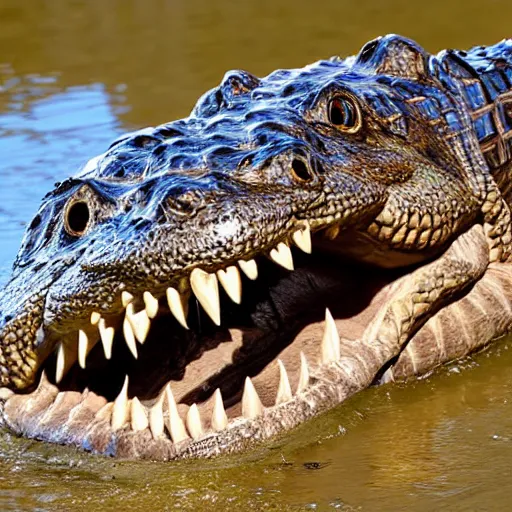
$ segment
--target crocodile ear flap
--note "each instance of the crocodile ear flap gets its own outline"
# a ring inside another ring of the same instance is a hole
[[[356,57],[356,64],[368,68],[372,68],[376,74],[382,74],[417,80],[424,80],[428,78],[428,55],[423,48],[413,41],[397,35],[391,34],[376,39],[369,42],[364,46]]]

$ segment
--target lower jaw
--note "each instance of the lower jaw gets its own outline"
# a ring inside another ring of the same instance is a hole
[[[243,380],[239,391],[225,401],[225,424],[218,426],[215,393],[203,402],[197,403],[200,420],[191,419],[191,408],[187,403],[187,396],[177,382],[170,382],[156,398],[138,401],[125,395],[123,389],[113,402],[90,390],[62,391],[43,374],[36,390],[28,395],[12,395],[1,406],[1,417],[5,425],[18,434],[43,441],[74,446],[94,453],[132,459],[170,460],[179,458],[212,457],[225,453],[240,452],[253,443],[274,437],[303,423],[342,402],[356,392],[371,385],[378,366],[372,368],[370,356],[363,365],[359,358],[361,354],[356,342],[324,333],[324,321],[311,323],[298,334],[296,342],[304,349],[296,353],[296,347],[289,346],[282,351],[279,359],[286,370],[288,389],[283,391],[280,363],[275,359],[251,379],[257,396],[252,394]],[[343,358],[326,356],[325,339],[335,341],[345,354]],[[161,426],[156,425],[151,411],[161,406]],[[242,332],[233,328],[230,332],[234,343],[241,342]],[[308,378],[304,381],[304,365],[306,360]],[[338,321],[337,330],[346,322]],[[309,356],[299,356],[308,352]]]
[[[366,286],[367,300],[361,300],[365,293],[351,295],[354,291],[347,279],[320,298],[317,294],[306,316],[304,306],[309,290],[303,288],[302,299],[283,305],[279,314],[282,329],[269,331],[257,325],[223,330],[225,341],[216,346],[227,349],[206,351],[187,365],[181,379],[171,379],[170,386],[159,393],[160,386],[146,386],[146,394],[137,392],[137,388],[143,389],[143,379],[132,374],[129,397],[122,393],[116,398],[122,379],[111,396],[102,396],[91,386],[77,385],[81,379],[70,379],[58,387],[42,376],[39,386],[32,394],[3,397],[1,418],[6,425],[18,434],[46,441],[76,446],[92,452],[128,458],[146,458],[161,460],[188,457],[207,457],[246,449],[251,443],[267,439],[296,426],[339,404],[358,391],[376,383],[376,376],[381,376],[380,382],[427,372],[439,364],[462,356],[510,330],[512,326],[512,316],[504,312],[500,299],[488,291],[491,286],[512,302],[510,286],[512,271],[506,266],[491,268],[466,298],[442,310],[419,331],[392,366],[378,358],[371,348],[359,342],[365,329],[391,297],[391,286],[373,281]],[[278,347],[278,355],[286,370],[290,389],[283,391],[280,365],[273,356],[260,367],[242,356],[244,348],[253,346]],[[326,337],[337,342],[337,348],[326,357],[324,323],[320,318],[326,305],[331,306],[340,340],[332,332]],[[219,411],[215,406],[217,387],[223,390],[226,419],[218,421]],[[305,357],[309,374],[307,385],[301,384],[301,351]],[[259,399],[245,398],[253,396],[243,385],[246,376],[250,377]],[[215,372],[202,373],[210,364],[207,359],[216,361]],[[309,274],[310,284],[318,283],[322,276]],[[455,335],[458,327],[466,333],[463,341]],[[152,412],[162,406],[161,421]],[[360,300],[357,307],[344,296]],[[228,370],[238,360],[236,373]],[[293,336],[293,343],[283,342],[288,336]],[[195,402],[200,417],[193,411]],[[502,311],[500,319],[496,319],[497,311]]]

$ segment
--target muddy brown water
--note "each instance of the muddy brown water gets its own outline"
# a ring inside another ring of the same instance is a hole
[[[243,68],[261,76],[279,67],[297,67],[326,56],[354,54],[365,41],[383,33],[398,32],[416,39],[429,50],[491,43],[511,34],[512,4],[509,0],[466,1],[346,0],[238,0],[90,0],[84,1],[0,0],[0,283],[6,279],[25,227],[43,194],[90,157],[103,151],[114,137],[125,131],[187,115],[199,95],[219,82],[227,69]],[[464,511],[507,510],[512,509],[512,346],[505,340],[484,354],[440,370],[423,380],[365,391],[342,406],[287,435],[248,454],[209,461],[165,464],[122,462],[0,434],[0,510],[383,510],[447,510]]]

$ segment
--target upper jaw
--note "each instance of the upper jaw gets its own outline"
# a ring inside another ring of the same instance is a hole
[[[97,313],[103,316],[117,315],[123,312],[122,293],[127,291],[142,303],[146,291],[157,297],[165,295],[169,287],[182,293],[191,289],[201,271],[217,275],[222,280],[227,269],[237,267],[252,273],[247,264],[257,255],[268,255],[286,268],[293,268],[288,246],[293,243],[309,253],[311,232],[331,227],[342,229],[358,224],[364,227],[368,219],[381,209],[385,197],[379,186],[368,190],[359,178],[346,174],[341,186],[334,178],[326,180],[323,192],[295,196],[280,192],[269,195],[261,191],[243,191],[237,195],[214,192],[211,207],[198,206],[192,201],[190,214],[180,216],[165,212],[165,199],[160,201],[157,209],[153,200],[143,209],[136,208],[98,226],[82,240],[85,250],[77,261],[52,285],[46,304],[47,316],[53,320],[45,323],[45,329],[63,334],[89,322],[90,314]],[[202,204],[208,204],[209,195],[205,191]],[[212,313],[215,324],[219,322],[218,314]],[[319,205],[327,202],[331,206],[325,207]]]
[[[106,358],[110,357],[115,332],[122,331],[127,345],[133,355],[137,357],[137,345],[145,342],[152,321],[156,316],[162,303],[166,302],[170,312],[182,327],[189,329],[187,318],[189,298],[193,295],[214,324],[219,326],[221,322],[221,312],[220,289],[231,303],[240,304],[242,300],[241,274],[245,274],[250,280],[258,279],[258,265],[254,259],[240,259],[210,273],[196,266],[177,281],[172,278],[166,283],[159,283],[159,287],[153,287],[150,282],[146,287],[138,288],[122,282],[115,282],[117,297],[108,297],[96,302],[92,307],[81,307],[75,295],[72,300],[65,298],[64,285],[69,298],[71,286],[76,286],[88,298],[94,295],[84,282],[75,278],[73,268],[62,275],[59,280],[51,285],[41,305],[42,317],[38,322],[37,349],[31,374],[25,385],[16,387],[21,388],[30,385],[35,377],[35,373],[52,351],[56,353],[57,359],[55,379],[58,384],[78,358],[81,367],[85,367],[85,358],[96,342],[101,340]],[[312,253],[312,236],[308,221],[296,221],[296,228],[288,239],[279,242],[266,253],[267,257],[288,271],[294,270],[294,260],[290,246],[295,244],[303,253]],[[327,237],[332,237],[332,233],[327,230]]]
[[[120,319],[126,310],[132,329],[131,343],[142,342],[155,306],[155,298],[167,298],[171,311],[180,323],[186,327],[186,304],[192,292],[214,323],[220,325],[219,283],[234,303],[240,302],[240,270],[253,280],[257,272],[253,259],[254,255],[266,255],[288,270],[294,269],[289,245],[295,245],[306,252],[311,252],[311,232],[333,225],[343,227],[360,221],[380,206],[382,192],[374,190],[365,201],[353,200],[364,188],[359,179],[348,175],[348,192],[328,186],[324,191],[340,198],[340,203],[332,210],[321,211],[313,204],[297,205],[285,195],[276,195],[270,207],[266,193],[235,196],[222,193],[215,203],[215,209],[200,209],[188,217],[174,216],[171,221],[155,217],[154,204],[141,214],[136,208],[124,215],[121,226],[108,220],[70,248],[73,258],[59,260],[59,265],[51,267],[53,274],[35,272],[29,275],[29,282],[36,282],[34,288],[44,288],[44,298],[38,307],[40,316],[34,324],[31,341],[23,346],[31,361],[22,378],[3,378],[2,383],[20,389],[30,386],[37,370],[52,350],[82,342],[99,334],[108,346],[114,328],[128,329]],[[21,297],[22,309],[31,305],[26,298],[26,281],[23,277],[12,290],[4,292],[3,297]],[[136,226],[137,215],[142,219],[150,213],[151,225]],[[68,363],[62,363],[60,369],[63,374]],[[31,272],[28,267],[22,271],[22,276]]]
[[[70,316],[70,305],[78,303],[76,295],[72,301],[62,299],[62,291],[59,286],[52,287],[46,301],[45,309],[56,312],[45,316],[53,318],[50,324],[43,326],[53,340],[59,339],[57,350],[57,383],[61,380],[77,357],[85,359],[85,355],[99,338],[103,344],[106,357],[111,353],[114,331],[122,329],[127,344],[134,357],[137,353],[137,343],[144,343],[148,334],[152,320],[157,316],[160,302],[167,302],[170,312],[182,327],[188,329],[187,317],[189,297],[193,294],[213,323],[218,326],[221,324],[221,312],[220,289],[224,290],[230,301],[240,305],[242,298],[241,273],[254,281],[258,276],[258,266],[254,259],[241,259],[222,266],[215,271],[208,272],[196,265],[179,279],[172,277],[166,282],[153,286],[150,280],[145,286],[139,287],[130,282],[116,282],[115,297],[95,301],[93,305],[86,307],[74,306]],[[311,233],[307,222],[299,222],[288,240],[278,242],[267,254],[270,259],[288,270],[293,270],[294,264],[290,242],[306,253],[311,253]],[[80,284],[74,284],[79,290],[83,290],[83,296],[89,299],[95,291]],[[64,274],[63,282],[71,282]]]
[[[265,255],[286,269],[293,270],[294,266],[290,245],[295,245],[307,254],[311,252],[311,223],[317,229],[331,225],[331,239],[347,223],[342,208],[326,215],[322,220],[302,220],[286,209],[279,217],[259,196],[256,211],[261,212],[260,217],[247,222],[251,210],[243,197],[236,205],[225,205],[217,217],[210,212],[196,214],[174,230],[167,223],[155,225],[149,232],[135,233],[135,239],[127,242],[121,233],[105,251],[106,243],[100,251],[97,245],[104,232],[110,238],[113,232],[108,224],[95,234],[96,241],[82,253],[80,258],[51,285],[45,301],[44,310],[43,340],[37,363],[38,367],[53,348],[57,350],[57,381],[61,380],[76,358],[85,359],[85,355],[99,338],[104,345],[106,355],[110,352],[114,331],[122,329],[131,352],[135,354],[137,342],[143,343],[158,309],[158,300],[167,301],[170,311],[181,325],[187,329],[187,306],[190,294],[194,295],[214,324],[221,325],[219,289],[223,288],[230,299],[237,304],[241,301],[240,269],[250,279],[257,278],[257,267],[252,255]],[[367,215],[358,203],[351,212],[354,217]],[[205,232],[204,224],[213,226],[210,232]],[[308,216],[307,208],[302,214]]]

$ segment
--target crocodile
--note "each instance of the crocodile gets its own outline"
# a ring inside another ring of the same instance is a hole
[[[364,388],[424,374],[482,348],[512,330],[511,204],[512,200],[512,39],[467,51],[446,50],[432,56],[414,41],[394,34],[371,40],[354,57],[325,59],[300,69],[281,69],[261,78],[240,70],[227,72],[219,86],[202,95],[187,118],[126,134],[47,194],[27,229],[0,302],[0,419],[15,434],[117,457],[167,460],[239,452],[285,432],[333,408]]]

